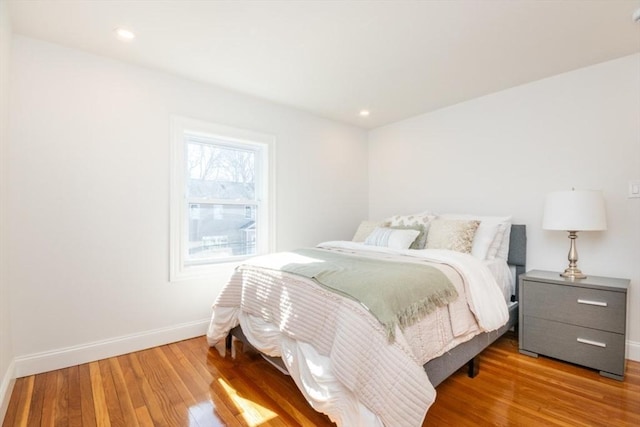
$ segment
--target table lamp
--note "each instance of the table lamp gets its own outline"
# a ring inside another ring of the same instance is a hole
[[[548,194],[545,199],[543,219],[543,230],[561,230],[569,232],[570,248],[568,256],[569,266],[560,276],[571,279],[583,279],[587,277],[577,266],[578,256],[575,242],[577,238],[578,231],[594,231],[607,230],[604,198],[601,191],[579,190],[568,191],[557,191]]]

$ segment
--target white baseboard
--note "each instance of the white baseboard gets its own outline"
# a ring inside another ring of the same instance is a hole
[[[12,362],[0,384],[0,420],[3,416],[9,401],[15,378],[27,376],[120,355],[204,335],[209,324],[209,319],[201,320],[153,330],[65,348],[18,357]],[[627,359],[640,362],[640,342],[627,341]]]
[[[640,362],[640,342],[627,341],[627,353],[626,357],[631,360]]]
[[[63,348],[50,351],[15,357],[15,377],[22,377],[64,368],[116,356],[146,349],[204,335],[211,319],[204,319],[149,331]]]
[[[10,364],[7,370],[4,374],[0,383],[0,425],[3,419],[4,420],[11,396],[15,382],[16,375],[15,374],[15,359]]]

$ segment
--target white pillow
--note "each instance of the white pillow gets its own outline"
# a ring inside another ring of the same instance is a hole
[[[480,223],[475,235],[471,252],[471,255],[481,260],[492,259],[499,257],[505,259],[508,254],[509,244],[508,236],[506,242],[506,249],[502,246],[506,229],[510,232],[511,216],[483,216],[467,214],[443,214],[438,218],[450,219],[478,220]],[[498,255],[505,251],[507,255],[503,257]]]
[[[398,229],[410,229],[417,230],[419,233],[416,239],[412,243],[409,249],[424,249],[426,244],[427,230],[423,225],[416,224],[408,226],[401,225],[389,226],[389,228]]]
[[[479,260],[486,260],[489,249],[495,238],[500,224],[486,223],[481,221],[474,238],[471,254]]]
[[[379,246],[402,250],[409,248],[420,232],[420,231],[413,229],[395,229],[383,227],[377,227],[366,239],[364,243],[366,245]]]
[[[504,224],[499,224],[497,232],[494,240],[488,250],[486,259],[489,260],[495,259],[501,247],[505,232],[508,227],[510,230],[510,224],[506,224],[502,223]]]
[[[506,262],[508,259],[508,254],[509,252],[510,240],[511,224],[506,224],[506,228],[499,248],[495,258],[504,259]]]

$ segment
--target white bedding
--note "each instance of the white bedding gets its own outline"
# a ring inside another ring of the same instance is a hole
[[[328,242],[320,245],[324,249],[350,252],[357,251],[372,257],[394,258],[398,255],[405,255],[405,261],[428,259],[445,264],[440,267],[452,278],[460,297],[448,306],[439,308],[420,321],[396,333],[395,342],[389,343],[383,326],[359,303],[331,292],[310,280],[271,270],[261,269],[258,265],[266,259],[259,257],[235,273],[216,300],[207,338],[211,346],[222,343],[229,330],[239,324],[254,347],[268,355],[281,357],[298,386],[313,407],[326,414],[340,426],[417,426],[421,424],[426,412],[435,399],[435,391],[421,365],[482,332],[497,329],[508,321],[508,310],[501,290],[488,267],[469,255],[440,250],[417,250],[397,251],[350,242]]]
[[[496,258],[494,259],[482,261],[487,267],[495,278],[498,285],[501,290],[508,305],[511,301],[511,296],[515,294],[516,272],[514,267],[510,267],[506,262],[506,261],[500,258]]]

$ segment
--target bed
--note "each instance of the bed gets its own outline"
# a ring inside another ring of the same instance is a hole
[[[503,261],[481,262],[469,255],[442,249],[410,250],[373,247],[359,242],[326,242],[313,249],[254,259],[238,269],[216,300],[207,339],[221,354],[233,348],[231,340],[240,340],[256,349],[285,373],[290,374],[313,408],[326,414],[340,426],[420,426],[435,397],[435,387],[463,366],[468,365],[470,377],[479,373],[475,356],[513,326],[517,319],[517,276],[525,271],[526,251],[526,230],[524,225],[509,225],[507,236],[508,253]],[[425,313],[412,307],[408,322],[402,323],[403,317],[391,316],[392,322],[373,309],[375,302],[362,303],[318,282],[312,274],[308,277],[288,268],[323,263],[333,256],[355,261],[355,257],[384,266],[383,271],[391,270],[390,263],[421,268],[426,264],[438,275],[445,275],[459,297],[431,308]],[[489,280],[486,275],[509,282],[510,288],[494,286],[497,281]]]

